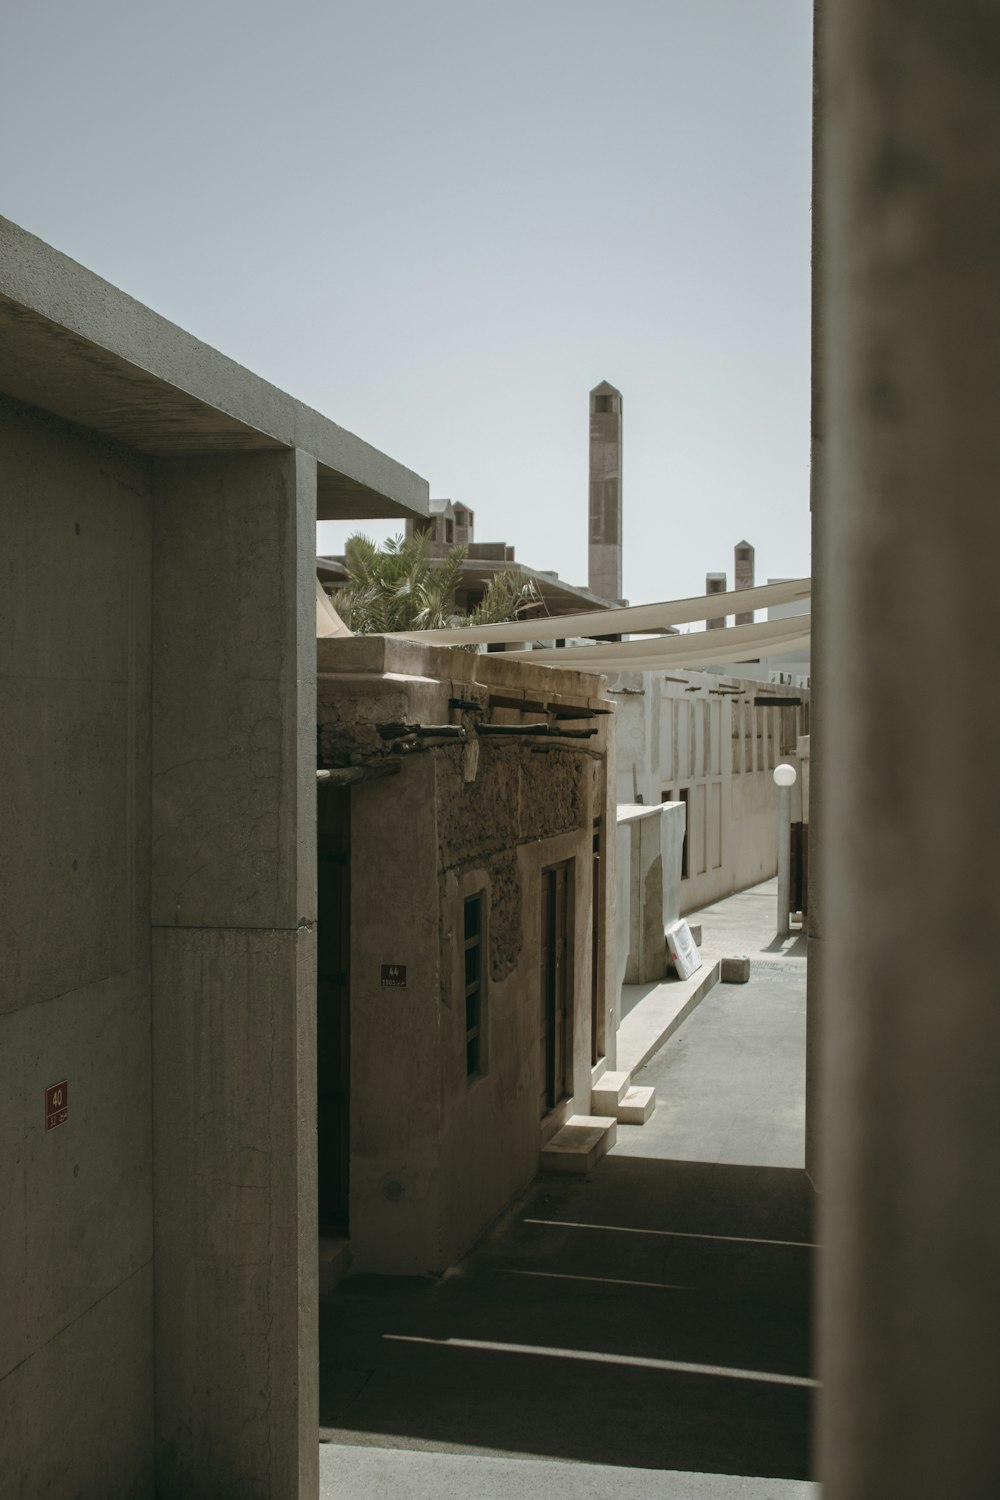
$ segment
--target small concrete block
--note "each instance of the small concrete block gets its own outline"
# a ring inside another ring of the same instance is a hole
[[[655,1108],[655,1089],[651,1087],[634,1087],[628,1089],[617,1110],[617,1118],[620,1123],[642,1125],[648,1120]]]
[[[722,957],[720,980],[725,983],[745,983],[749,981],[750,975],[750,960],[748,955]]]
[[[546,1170],[576,1173],[582,1175],[588,1173],[600,1158],[615,1144],[617,1122],[613,1117],[597,1116],[572,1116],[564,1127],[549,1141],[540,1153],[540,1167]]]
[[[592,1109],[603,1115],[616,1116],[618,1107],[630,1086],[630,1076],[628,1072],[612,1072],[606,1071],[592,1090],[591,1101]]]
[[[689,922],[688,926],[696,946],[700,947],[702,943],[703,927],[702,923]]]

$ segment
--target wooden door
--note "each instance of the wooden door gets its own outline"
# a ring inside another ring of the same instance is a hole
[[[567,1093],[567,1060],[571,982],[571,923],[570,910],[572,861],[567,861],[542,871],[541,952],[541,1025],[540,1049],[541,1071],[541,1114],[548,1113]]]

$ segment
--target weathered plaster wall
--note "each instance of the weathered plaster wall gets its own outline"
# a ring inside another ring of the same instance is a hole
[[[593,823],[607,817],[605,763],[610,718],[599,715],[595,739],[580,741],[476,736],[477,716],[448,702],[481,703],[492,723],[515,724],[547,718],[539,703],[564,697],[587,708],[600,680],[467,653],[371,639],[320,643],[318,724],[321,758],[338,765],[401,761],[398,774],[357,784],[351,791],[351,1139],[350,1234],[354,1267],[395,1274],[440,1271],[456,1261],[536,1171],[540,1146],[571,1113],[589,1108]],[[541,1119],[540,997],[541,871],[573,858],[573,1001],[569,1032],[569,1096]],[[484,1071],[467,1077],[463,928],[464,900],[485,893]],[[428,741],[400,757],[376,727],[379,723],[442,725],[450,722],[470,729],[469,742]],[[406,989],[381,988],[381,964],[406,964]],[[614,920],[614,850],[607,857],[606,900]],[[489,698],[527,697],[527,713]],[[613,941],[601,956],[605,965],[617,962]]]
[[[6,830],[0,872],[4,941],[0,951],[0,1045],[5,1083],[0,1095],[0,1286],[0,1492],[35,1495],[71,1493],[134,1500],[151,1494],[153,1479],[153,1241],[151,1180],[149,870],[151,462],[0,396],[0,614],[0,820]],[[45,1131],[44,1090],[66,1079],[69,1115],[64,1126]]]
[[[396,777],[364,784],[351,791],[350,1094],[350,1226],[354,1267],[376,1271],[425,1272],[437,1265],[439,1176],[437,1151],[439,1133],[438,1060],[440,1029],[439,928],[433,759],[420,754]],[[406,989],[381,988],[381,964],[405,965]]]
[[[540,1122],[540,1036],[541,872],[547,866],[574,859],[571,899],[573,943],[568,1078],[569,1097],[589,1102],[591,855],[592,790],[589,757],[568,748],[526,749],[523,742],[483,743],[476,780],[463,786],[456,753],[437,756],[441,875],[442,993],[441,1075],[444,1266],[454,1261],[537,1170],[539,1144],[557,1128],[550,1116]],[[466,1079],[463,957],[460,925],[464,898],[482,889],[487,894],[487,1068],[483,1077]],[[568,1099],[551,1112],[561,1122],[569,1111]],[[499,843],[495,824],[502,823],[508,842]]]

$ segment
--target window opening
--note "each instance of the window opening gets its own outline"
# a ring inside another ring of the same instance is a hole
[[[681,857],[681,879],[689,878],[690,817],[691,813],[690,787],[679,788],[678,797],[685,805],[685,829],[683,837]]]
[[[483,1071],[482,1025],[483,1019],[483,975],[482,952],[484,892],[466,898],[464,905],[464,957],[466,1036],[466,1071],[469,1078],[479,1076]]]

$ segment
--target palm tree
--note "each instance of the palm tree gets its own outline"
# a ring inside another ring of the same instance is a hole
[[[459,611],[453,599],[462,578],[462,566],[467,548],[456,545],[441,559],[429,557],[427,535],[390,538],[381,549],[365,535],[357,534],[348,539],[344,555],[350,582],[334,596],[336,609],[349,628],[358,634],[383,633],[500,622],[516,619],[542,602],[534,585],[525,575],[509,570],[496,575],[471,615]]]

